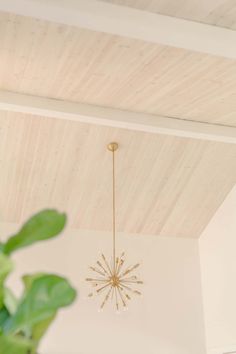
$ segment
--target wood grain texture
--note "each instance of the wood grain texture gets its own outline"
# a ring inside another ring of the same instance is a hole
[[[100,1],[136,8],[142,10],[153,12],[175,17],[182,18],[195,21],[232,29],[236,29],[236,4],[235,0],[206,0],[202,1],[196,0],[168,0],[170,1],[162,0],[98,0]]]
[[[227,144],[165,136],[105,127],[99,127],[79,123],[1,111],[0,116],[0,190],[1,196],[0,207],[1,221],[6,222],[21,222],[31,214],[42,208],[49,207],[57,208],[68,213],[70,226],[75,228],[97,230],[111,230],[111,155],[106,149],[106,144],[114,140],[119,142],[120,148],[117,154],[117,216],[118,230],[124,232],[176,237],[198,237],[236,182],[236,146]]]
[[[2,13],[0,17],[0,41],[1,45],[0,62],[0,88],[7,90],[73,101],[117,108],[132,111],[143,112],[192,120],[236,126],[236,61],[187,51],[101,33],[84,30]]]

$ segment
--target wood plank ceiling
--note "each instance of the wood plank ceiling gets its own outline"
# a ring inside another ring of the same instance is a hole
[[[0,41],[1,45],[0,66],[0,88],[7,90],[37,95],[118,108],[133,111],[145,112],[178,118],[236,126],[236,61],[188,51],[121,37],[64,26],[28,18],[4,14],[0,15]]]
[[[0,163],[1,167],[0,186],[1,197],[0,211],[3,221],[20,222],[33,212],[44,207],[56,207],[68,212],[71,227],[98,230],[109,230],[111,226],[111,210],[110,206],[111,190],[110,178],[111,160],[105,148],[108,141],[115,139],[121,144],[118,163],[118,231],[178,237],[198,237],[236,182],[236,145],[165,136],[83,124],[2,111],[0,115]],[[236,126],[236,61],[110,35],[2,13],[0,17],[0,89],[47,97],[175,117],[185,119]]]
[[[161,14],[185,19],[209,24],[232,29],[236,29],[236,0],[205,0],[201,1],[197,0],[150,0],[98,0],[100,1],[136,8],[142,10],[148,11]]]
[[[112,166],[111,155],[106,149],[106,144],[111,140],[119,141],[121,147],[117,156],[117,218],[119,231],[134,233],[181,237],[198,237],[204,227],[235,183],[236,177],[236,145],[202,141],[103,127],[15,113],[0,112],[0,164],[1,168],[0,183],[1,198],[0,203],[0,214],[5,222],[21,222],[34,211],[47,207],[55,207],[68,212],[71,227],[84,229],[107,230],[111,229],[111,176]]]

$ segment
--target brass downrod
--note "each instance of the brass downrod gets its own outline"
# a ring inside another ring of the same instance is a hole
[[[107,147],[109,151],[113,152],[112,153],[113,169],[112,173],[113,189],[112,196],[113,214],[112,220],[113,240],[113,262],[114,272],[116,268],[116,203],[115,184],[115,151],[119,150],[118,149],[118,143],[114,142],[110,142]]]

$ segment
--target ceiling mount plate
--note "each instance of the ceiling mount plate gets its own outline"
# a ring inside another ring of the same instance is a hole
[[[112,152],[116,151],[118,148],[118,143],[114,142],[112,142],[107,145],[107,149]]]

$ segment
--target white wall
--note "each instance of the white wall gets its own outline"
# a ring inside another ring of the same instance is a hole
[[[61,314],[42,345],[41,353],[46,354],[163,354],[205,354],[205,345],[200,280],[200,270],[198,244],[197,240],[191,240],[168,238],[161,238],[150,236],[119,235],[119,241],[127,252],[128,263],[133,263],[141,260],[143,264],[140,273],[145,282],[143,289],[144,296],[136,301],[131,301],[128,312],[117,315],[110,309],[106,309],[102,314],[97,312],[98,304],[95,300],[87,300],[88,286],[83,280],[88,274],[87,266],[94,262],[101,250],[105,249],[106,253],[110,255],[110,234],[76,231],[68,230],[61,238],[28,249],[18,253],[15,258],[18,268],[10,282],[18,292],[21,287],[18,278],[22,272],[32,272],[45,270],[64,274],[70,278],[79,291],[79,298],[75,305]]]
[[[202,281],[204,305],[206,333],[208,353],[220,354],[236,350],[236,187],[235,187],[216,214],[204,232],[200,240],[200,248],[202,275]]]

